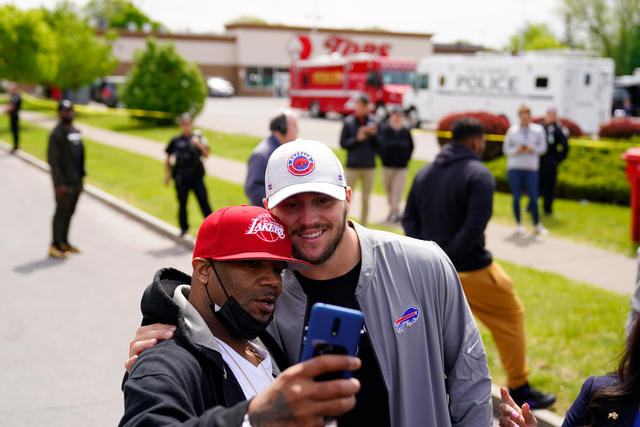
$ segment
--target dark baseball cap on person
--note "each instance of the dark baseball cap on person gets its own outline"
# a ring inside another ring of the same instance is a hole
[[[286,262],[289,269],[294,270],[300,270],[310,266],[306,262],[292,258],[292,247],[290,239],[283,224],[265,209],[260,207],[243,205],[222,208],[209,215],[200,226],[196,240],[193,254],[193,258],[220,260],[269,260]]]
[[[58,107],[58,111],[67,110],[73,110],[73,103],[69,100],[65,100],[67,99],[59,101]]]
[[[402,105],[396,104],[389,106],[389,113],[392,114],[403,114],[404,112]]]

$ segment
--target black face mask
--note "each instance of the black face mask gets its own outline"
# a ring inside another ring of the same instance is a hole
[[[209,260],[211,265],[221,287],[227,297],[226,302],[216,311],[216,306],[209,295],[208,289],[204,286],[210,301],[210,308],[217,319],[228,331],[232,336],[249,340],[255,339],[259,334],[263,332],[273,319],[272,313],[268,321],[262,322],[257,320],[241,306],[233,296],[229,296],[210,258]]]
[[[62,123],[68,125],[72,123],[73,119],[73,117],[61,117],[61,119]]]

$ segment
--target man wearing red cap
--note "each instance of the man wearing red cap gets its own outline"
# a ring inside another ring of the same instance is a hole
[[[243,206],[220,209],[205,219],[199,231],[193,255],[193,273],[191,277],[172,268],[159,270],[142,298],[143,324],[156,323],[160,312],[163,320],[170,320],[177,326],[172,338],[160,343],[142,354],[124,383],[125,412],[120,422],[122,426],[186,423],[193,425],[231,426],[288,425],[321,425],[325,416],[338,415],[352,408],[359,385],[356,379],[342,379],[321,383],[313,382],[316,375],[335,370],[353,370],[359,367],[358,359],[345,356],[325,355],[291,367],[278,376],[278,348],[264,331],[272,320],[275,302],[282,289],[281,273],[285,268],[298,269],[306,267],[307,263],[291,258],[291,244],[282,224],[262,208]]]

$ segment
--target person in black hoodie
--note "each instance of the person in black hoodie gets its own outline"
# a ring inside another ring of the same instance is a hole
[[[164,321],[177,325],[173,337],[159,343],[141,354],[123,383],[125,410],[119,426],[155,425],[248,426],[280,425],[285,426],[322,425],[325,416],[339,415],[353,408],[359,384],[356,379],[339,379],[322,383],[314,381],[314,377],[327,372],[358,369],[360,362],[356,357],[324,355],[290,367],[274,378],[286,365],[286,360],[272,338],[264,330],[272,319],[276,299],[282,288],[281,272],[285,267],[299,269],[309,265],[291,257],[291,244],[283,225],[263,208],[248,206],[221,208],[206,218],[200,228],[194,249],[192,277],[171,268],[159,270],[142,297],[143,325]]]
[[[424,166],[416,175],[409,194],[402,223],[407,236],[436,242],[446,252],[458,272],[465,295],[472,311],[490,330],[495,340],[506,373],[511,394],[520,405],[526,402],[531,408],[538,409],[550,406],[556,400],[555,395],[544,393],[531,387],[528,382],[528,368],[526,364],[525,347],[524,308],[514,290],[513,282],[485,247],[484,231],[491,216],[495,181],[487,167],[481,162],[480,157],[485,148],[484,127],[479,121],[471,118],[461,118],[452,125],[452,142],[445,145],[433,163]]]
[[[399,222],[402,218],[400,211],[400,206],[403,196],[406,183],[407,171],[407,166],[412,154],[414,147],[413,140],[409,129],[403,125],[403,121],[404,117],[402,107],[398,105],[391,108],[389,122],[381,125],[378,135],[380,143],[380,157],[383,165],[382,172],[383,181],[390,207],[389,222]]]

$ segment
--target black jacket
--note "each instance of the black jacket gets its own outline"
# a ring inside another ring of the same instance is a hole
[[[413,140],[409,129],[403,127],[397,130],[393,128],[390,124],[385,123],[380,126],[378,135],[380,146],[380,156],[383,166],[388,167],[406,168],[410,159],[414,148]]]
[[[84,160],[84,147],[78,131],[74,127],[66,128],[60,122],[52,131],[49,137],[48,152],[48,162],[50,165],[53,182],[55,187],[62,185],[67,186],[74,186],[82,183],[82,179],[85,175]]]
[[[369,135],[361,142],[357,142],[357,132],[360,126],[377,123],[373,115],[368,115],[366,119],[362,122],[357,119],[355,115],[351,115],[345,118],[339,144],[348,151],[346,168],[375,168],[375,158],[379,145],[378,135]]]
[[[476,270],[484,268],[492,263],[492,255],[485,248],[484,230],[492,214],[493,195],[495,188],[495,181],[492,175],[476,153],[464,146],[450,143],[444,146],[441,152],[432,163],[423,167],[416,176],[409,194],[402,223],[407,236],[436,242],[447,254],[459,272]]]
[[[166,323],[178,325],[173,338],[162,342],[142,352],[123,384],[125,411],[119,426],[153,425],[226,426],[240,426],[249,406],[241,387],[220,353],[192,342],[188,335],[183,312],[173,301],[174,290],[180,285],[191,283],[191,277],[177,270],[169,268],[157,272],[151,285],[145,290],[142,300],[143,324]],[[271,353],[273,343],[263,341]],[[273,359],[276,364],[283,359],[279,355]]]
[[[555,167],[567,157],[569,150],[567,138],[561,127],[558,123],[547,124],[543,121],[538,123],[545,129],[545,133],[547,140],[547,150],[544,155],[541,156],[540,161],[540,167],[550,166]]]

